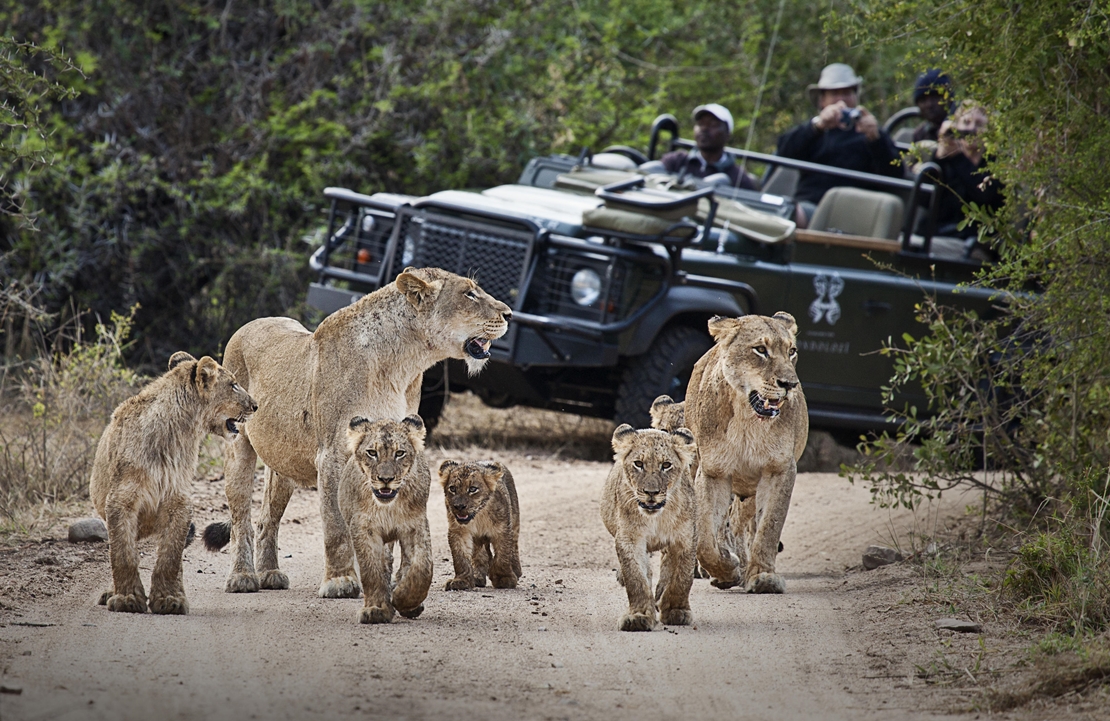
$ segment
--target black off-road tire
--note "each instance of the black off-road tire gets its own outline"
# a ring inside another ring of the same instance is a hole
[[[615,422],[627,423],[636,428],[650,428],[650,407],[655,398],[663,394],[670,395],[677,403],[684,400],[691,371],[698,360],[714,345],[709,333],[686,326],[673,326],[667,328],[659,334],[647,352],[632,359],[624,373],[615,404]]]

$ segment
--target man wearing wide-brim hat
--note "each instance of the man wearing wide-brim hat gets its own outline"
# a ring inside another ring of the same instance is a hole
[[[892,177],[902,177],[903,171],[898,152],[889,135],[880,128],[877,119],[858,102],[863,81],[850,66],[842,63],[833,63],[824,68],[817,83],[807,86],[809,96],[820,112],[810,120],[795,127],[779,138],[777,155],[825,165]],[[866,184],[819,173],[802,172],[795,195],[798,206],[798,220],[800,227],[806,227],[818,202],[831,187],[848,185],[866,188]]]

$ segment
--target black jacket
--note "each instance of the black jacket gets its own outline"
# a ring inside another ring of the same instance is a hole
[[[898,178],[904,177],[899,154],[890,137],[885,131],[880,131],[880,136],[873,142],[867,140],[866,136],[854,130],[835,128],[819,132],[810,121],[795,127],[779,138],[777,152],[780,156],[847,169]],[[840,186],[867,187],[867,184],[829,175],[802,172],[794,199],[817,204],[829,188]]]

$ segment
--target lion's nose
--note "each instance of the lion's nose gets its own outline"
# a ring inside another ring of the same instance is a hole
[[[788,380],[778,379],[777,381],[777,385],[782,388],[789,391],[798,385],[798,381],[792,381]]]
[[[512,316],[512,311],[507,309],[502,313],[502,317],[503,317],[505,321],[507,321],[511,320]]]
[[[258,406],[257,403],[252,403],[251,408],[252,412],[256,412],[258,410]]]
[[[379,473],[378,480],[384,484],[389,484],[393,482],[396,477],[392,475],[386,476]]]

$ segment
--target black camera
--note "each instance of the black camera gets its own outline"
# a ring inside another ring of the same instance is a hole
[[[856,122],[862,113],[859,108],[844,108],[841,113],[840,122],[841,126],[846,129],[854,129]]]

